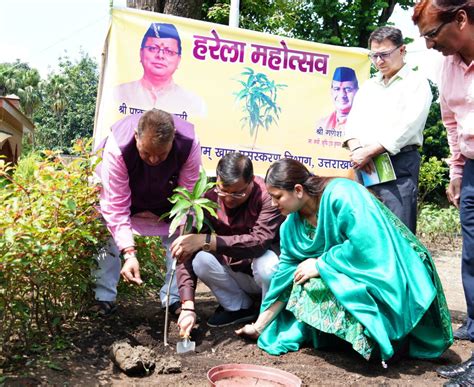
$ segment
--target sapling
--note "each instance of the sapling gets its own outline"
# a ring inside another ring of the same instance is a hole
[[[180,235],[188,234],[195,227],[198,233],[202,230],[203,224],[207,222],[204,216],[204,210],[207,210],[211,216],[217,217],[216,210],[218,204],[211,200],[203,197],[204,193],[215,185],[215,183],[207,181],[207,176],[205,171],[201,169],[199,177],[192,191],[180,186],[174,189],[174,195],[168,200],[174,204],[170,212],[163,214],[161,218],[169,217],[172,220],[169,229],[169,236],[172,236],[180,225]],[[169,306],[169,297],[171,284],[175,274],[177,261],[175,257],[173,261],[170,280],[168,284],[166,298],[164,337],[164,345],[168,347],[168,328]]]

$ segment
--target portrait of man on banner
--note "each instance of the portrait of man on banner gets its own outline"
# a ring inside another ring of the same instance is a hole
[[[335,109],[330,115],[319,120],[316,125],[316,133],[320,135],[329,131],[335,130],[344,132],[345,123],[351,109],[354,98],[358,90],[358,82],[356,74],[352,68],[346,67],[337,67],[334,72],[331,85],[331,97],[333,101]]]
[[[180,36],[174,24],[153,22],[145,33],[142,40],[139,55],[141,64],[143,68],[143,75],[140,79],[118,85],[114,89],[114,99],[120,106],[127,107],[132,111],[137,110],[137,112],[153,108],[157,108],[179,116],[185,119],[190,116],[207,116],[207,105],[201,97],[175,83],[172,77],[180,65],[182,54],[182,46]]]

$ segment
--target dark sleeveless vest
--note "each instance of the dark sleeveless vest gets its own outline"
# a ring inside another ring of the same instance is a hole
[[[134,131],[138,122],[139,117],[124,123],[120,122],[112,127],[112,133],[121,151],[128,172],[131,195],[131,215],[148,210],[158,216],[171,210],[172,205],[168,200],[173,194],[173,189],[177,187],[179,174],[191,151],[194,136],[193,125],[174,116],[176,132],[172,148],[166,160],[156,166],[149,166],[141,159],[137,149]]]

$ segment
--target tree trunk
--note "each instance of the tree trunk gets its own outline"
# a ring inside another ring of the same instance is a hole
[[[162,0],[127,0],[127,7],[154,12],[163,12]]]
[[[178,16],[201,20],[201,12],[203,0],[127,0],[127,7],[150,11],[163,13]]]

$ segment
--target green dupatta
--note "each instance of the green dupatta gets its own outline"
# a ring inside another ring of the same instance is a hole
[[[414,357],[423,358],[439,357],[453,342],[450,317],[442,287],[430,254],[409,230],[382,204],[362,186],[350,180],[338,178],[330,182],[324,190],[321,200],[315,237],[311,240],[306,234],[304,225],[298,213],[290,214],[281,228],[281,254],[278,270],[273,276],[269,290],[262,304],[261,312],[278,300],[287,303],[293,287],[293,275],[299,263],[308,258],[318,258],[317,265],[322,279],[337,299],[365,328],[365,334],[377,343],[383,360],[389,359],[394,353],[393,343],[404,338],[409,339],[409,354]],[[303,343],[310,342],[316,349],[322,344],[317,330],[306,324],[296,320],[291,312],[285,309],[264,330],[258,340],[258,346],[271,354],[279,354],[298,350]]]

